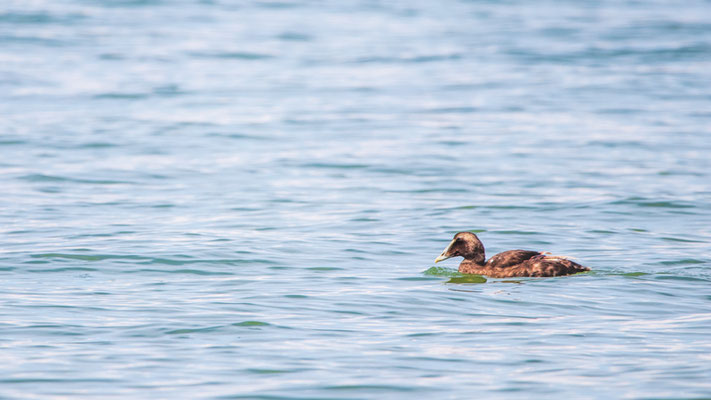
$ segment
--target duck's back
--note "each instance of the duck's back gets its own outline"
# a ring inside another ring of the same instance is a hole
[[[522,250],[509,250],[497,254],[491,257],[486,263],[486,267],[491,268],[505,268],[521,264],[534,257],[543,255],[541,253],[536,251]]]

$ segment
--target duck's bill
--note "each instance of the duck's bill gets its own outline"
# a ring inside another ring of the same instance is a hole
[[[435,263],[451,258],[453,256],[446,255],[450,252],[449,251],[453,244],[454,244],[455,240],[452,240],[439,256],[435,259]]]
[[[447,259],[451,258],[451,257],[443,255],[439,255],[435,260],[435,263],[437,263],[441,261],[443,261]]]

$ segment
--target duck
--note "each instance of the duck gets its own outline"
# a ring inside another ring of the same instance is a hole
[[[435,263],[454,257],[463,256],[464,260],[459,264],[459,272],[463,274],[473,274],[482,275],[492,278],[527,277],[550,277],[570,275],[591,270],[589,268],[572,261],[567,257],[551,255],[547,252],[524,250],[511,250],[502,252],[492,256],[487,262],[485,256],[485,249],[477,235],[471,232],[458,232],[441,254],[436,258]]]

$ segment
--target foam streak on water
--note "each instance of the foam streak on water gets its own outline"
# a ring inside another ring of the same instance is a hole
[[[199,0],[9,1],[0,8],[0,398],[286,398],[290,399],[423,398],[711,398],[711,111],[711,27],[707,1],[497,2],[247,1]],[[476,230],[491,254],[516,247],[574,256],[594,272],[566,278],[503,280],[457,275],[454,259],[435,269],[432,263],[457,230]]]

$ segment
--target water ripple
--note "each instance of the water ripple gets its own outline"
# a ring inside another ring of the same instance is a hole
[[[359,0],[340,2],[107,0],[7,1],[0,4],[0,177],[4,185],[0,203],[1,398],[261,398],[265,399],[438,398],[710,398],[711,272],[709,97],[711,38],[707,2],[539,2],[378,2]],[[478,232],[489,255],[512,248],[531,248],[577,257],[594,270],[573,277],[500,279],[458,273],[456,260],[431,264],[456,231]]]

